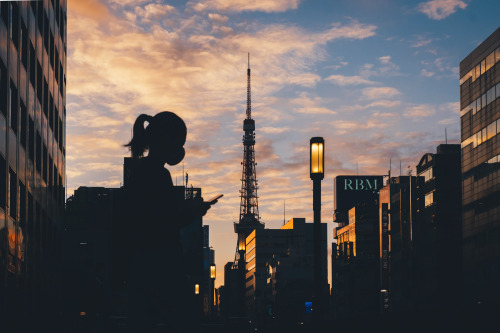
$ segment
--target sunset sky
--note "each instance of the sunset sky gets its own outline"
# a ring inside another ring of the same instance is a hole
[[[184,168],[189,174],[189,185],[201,187],[206,200],[219,192],[225,195],[203,219],[210,227],[210,241],[215,250],[217,269],[217,286],[223,283],[223,265],[234,258],[236,243],[232,222],[238,221],[243,153],[242,124],[245,116],[247,52],[250,52],[252,75],[252,115],[256,122],[256,152],[260,217],[268,228],[279,228],[283,223],[283,204],[286,199],[286,218],[303,217],[312,223],[312,183],[309,177],[308,143],[311,136],[325,137],[325,178],[323,182],[322,219],[327,222],[331,244],[333,201],[333,177],[345,174],[386,174],[392,158],[393,174],[399,175],[399,161],[406,175],[408,164],[413,169],[422,155],[444,142],[446,127],[449,143],[459,143],[459,62],[499,26],[500,0],[444,0],[420,1],[376,0],[195,0],[191,1],[129,0],[68,0],[67,119],[67,170],[68,196],[79,186],[119,187],[122,181],[123,157],[130,153],[122,145],[130,141],[133,121],[141,113],[153,114],[165,110],[173,111],[185,120],[188,130]],[[182,184],[182,165],[169,167],[175,183]]]

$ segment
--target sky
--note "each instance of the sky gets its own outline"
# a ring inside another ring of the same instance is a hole
[[[232,225],[239,217],[243,149],[242,140],[246,105],[247,57],[249,52],[252,75],[252,116],[256,123],[256,156],[260,215],[267,228],[279,228],[292,217],[303,217],[312,222],[312,182],[309,177],[309,139],[319,135],[325,138],[325,178],[322,183],[322,222],[328,222],[328,243],[332,243],[333,180],[337,175],[362,174],[387,174],[391,158],[394,175],[399,175],[400,162],[403,175],[413,170],[424,153],[435,152],[436,146],[445,142],[445,129],[449,143],[460,143],[459,62],[499,27],[500,0],[442,0],[420,1],[376,0],[170,0],[68,0],[67,101],[67,175],[68,196],[79,186],[119,187],[122,183],[123,158],[130,153],[123,145],[129,142],[134,118],[143,113],[152,115],[165,110],[173,111],[185,120],[188,130],[185,163],[169,168],[175,183],[182,185],[183,168],[189,175],[189,186],[200,187],[206,200],[219,193],[225,194],[203,219],[210,228],[210,244],[215,250],[217,273],[216,286],[223,284],[223,266],[234,259],[237,238]]]

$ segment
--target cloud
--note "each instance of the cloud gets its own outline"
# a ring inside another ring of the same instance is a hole
[[[290,103],[294,111],[298,113],[305,114],[328,114],[332,115],[338,113],[323,105],[324,101],[318,97],[311,97],[308,93],[302,92],[298,97],[291,100]]]
[[[379,57],[378,60],[383,64],[390,64],[391,56],[381,56],[383,57]]]
[[[421,3],[417,6],[417,10],[427,15],[429,19],[440,20],[444,19],[457,11],[458,8],[463,9],[467,7],[466,3],[460,0],[434,0],[430,1]]]
[[[70,17],[79,15],[89,19],[100,21],[104,21],[110,17],[110,14],[108,8],[98,0],[88,0],[84,1],[78,0],[69,0],[68,7],[72,9],[69,12]]]
[[[268,13],[275,12],[282,12],[297,9],[300,1],[298,0],[282,0],[264,1],[232,0],[208,0],[201,2],[197,2],[191,1],[186,4],[196,11],[204,11],[210,9],[214,9],[222,11],[234,12],[253,11],[259,11]]]
[[[421,76],[428,77],[432,77],[436,74],[433,72],[427,71],[426,69],[422,69],[420,73]]]
[[[382,56],[377,59],[379,63],[376,65],[369,63],[363,65],[360,70],[360,74],[363,78],[367,78],[373,76],[395,76],[399,75],[399,66],[395,64],[391,61],[392,57],[387,55],[388,56]]]
[[[227,16],[222,15],[215,13],[209,13],[208,16],[211,21],[219,23],[226,23],[229,19],[229,17]]]
[[[341,86],[357,85],[368,84],[375,84],[377,83],[363,78],[360,76],[352,76],[336,75],[332,75],[326,78],[325,79],[325,80],[330,81],[335,84]]]
[[[428,117],[435,114],[435,107],[431,105],[427,104],[420,104],[422,105],[417,105],[411,106],[406,108],[403,114],[404,116],[408,118],[412,118],[417,120],[421,118]]]
[[[370,88],[365,88],[362,90],[362,94],[365,98],[370,99],[392,98],[393,97],[397,96],[401,93],[395,88],[389,87],[368,87]]]
[[[432,42],[440,39],[434,38],[425,38],[425,37],[421,35],[417,35],[416,37],[416,41],[413,42],[410,46],[413,48],[417,48],[422,47],[428,45]]]
[[[140,7],[135,7],[135,12],[136,16],[142,18],[146,22],[150,22],[165,17],[167,13],[171,13],[176,11],[175,7],[165,4],[159,4],[153,3],[145,6],[144,8]]]

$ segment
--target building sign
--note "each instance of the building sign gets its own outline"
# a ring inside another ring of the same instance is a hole
[[[373,204],[378,198],[378,192],[383,186],[383,176],[359,175],[351,175],[353,176],[344,175],[335,177],[335,222],[348,222],[348,210],[359,204]]]
[[[343,178],[344,183],[343,186],[345,191],[352,190],[360,191],[367,190],[375,190],[379,189],[381,184],[378,184],[378,179],[358,178],[353,179],[349,178],[345,178],[344,180]]]

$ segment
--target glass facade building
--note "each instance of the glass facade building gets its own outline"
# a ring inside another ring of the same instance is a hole
[[[11,321],[17,321],[16,326],[27,325],[25,318],[35,317],[49,323],[55,314],[60,296],[58,290],[60,266],[62,217],[64,208],[65,187],[66,47],[67,43],[66,28],[67,0],[42,0],[38,1],[0,1],[0,227],[0,312]]]
[[[463,281],[464,300],[466,305],[479,304],[497,304],[500,297],[500,230],[500,134],[500,46],[500,27],[466,57],[460,64],[461,143],[462,173],[462,206],[463,268],[464,272]]]

